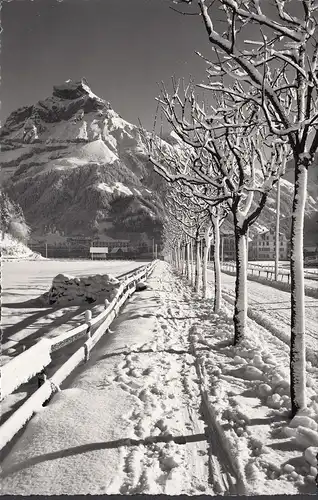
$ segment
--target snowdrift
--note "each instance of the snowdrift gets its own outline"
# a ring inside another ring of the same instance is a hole
[[[90,304],[99,302],[106,299],[110,301],[113,299],[120,285],[120,281],[114,277],[108,274],[102,275],[97,275],[80,278],[78,278],[64,274],[58,274],[53,280],[49,292],[42,297],[46,304],[54,306],[61,306],[79,304]]]

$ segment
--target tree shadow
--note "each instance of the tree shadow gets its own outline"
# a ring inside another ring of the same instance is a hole
[[[87,308],[87,306],[78,306],[75,311],[67,311],[62,315],[57,318],[50,320],[49,323],[39,327],[35,332],[31,333],[26,337],[16,342],[16,348],[23,344],[27,349],[36,342],[39,338],[41,338],[55,328],[64,324],[70,322],[69,329],[78,325],[79,320],[69,321],[84,312]],[[48,310],[47,309],[39,311],[35,313],[29,313],[29,316],[18,323],[3,329],[3,333],[2,344],[3,342],[11,339],[8,338],[12,335],[28,328],[38,320],[45,317],[55,311],[65,308],[65,306],[57,308]]]
[[[56,460],[62,458],[78,455],[94,451],[110,449],[115,449],[124,446],[128,446],[150,445],[161,442],[166,443],[170,441],[173,441],[178,444],[185,444],[188,442],[206,441],[206,434],[195,434],[193,435],[178,436],[174,437],[172,435],[164,436],[150,436],[140,440],[129,438],[124,438],[112,441],[104,442],[89,443],[62,450],[57,451],[36,456],[14,465],[7,469],[3,469],[0,474],[2,478],[26,469],[43,462]]]
[[[275,450],[286,451],[291,451],[300,450],[302,449],[300,445],[298,445],[296,441],[293,439],[288,438],[290,439],[281,442],[271,443],[266,446]]]
[[[213,349],[219,350],[225,348],[234,346],[233,345],[233,340],[232,338],[228,338],[215,343],[213,346]]]
[[[282,416],[278,415],[273,415],[271,416],[270,416],[262,418],[254,418],[249,420],[249,426],[258,425],[266,425],[278,422],[287,422],[287,417]],[[254,396],[255,398],[255,394],[254,392]]]
[[[21,393],[25,392],[25,396],[21,396],[21,398],[15,401],[10,408],[10,409],[5,412],[1,411],[0,421],[0,425],[3,425],[20,406],[29,398],[30,394],[30,387],[29,390],[24,390],[20,388],[23,386],[20,386],[17,392],[21,392]]]

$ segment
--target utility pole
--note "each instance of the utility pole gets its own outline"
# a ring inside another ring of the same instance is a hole
[[[47,241],[45,244],[45,257],[48,258],[48,254]]]
[[[157,251],[157,244],[155,244],[155,259],[157,259],[158,252]]]

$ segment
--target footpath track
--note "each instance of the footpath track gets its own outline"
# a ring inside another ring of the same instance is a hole
[[[179,279],[170,274],[165,264],[159,263],[149,281],[150,289],[133,295],[113,324],[111,332],[102,339],[86,364],[79,367],[66,381],[50,403],[36,414],[3,461],[2,494],[186,494],[190,495],[223,493],[228,494],[238,493],[237,484],[230,464],[220,448],[222,444],[215,439],[213,424],[206,414],[197,371],[195,353],[191,345],[191,329],[198,320],[209,322],[209,318],[199,318],[193,307],[191,292],[184,289]]]

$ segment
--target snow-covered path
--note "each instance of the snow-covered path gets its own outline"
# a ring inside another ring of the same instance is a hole
[[[290,293],[253,281],[248,280],[247,284],[248,292],[248,301],[250,314],[253,319],[272,331],[272,334],[276,332],[280,339],[288,343],[290,336]],[[309,358],[313,361],[318,361],[318,299],[305,296],[306,316],[306,341]],[[233,304],[234,296],[235,277],[222,272],[222,287],[224,294],[224,298],[230,300]],[[208,278],[211,285],[213,278],[213,271],[208,271]]]
[[[201,401],[193,357],[189,352],[188,324],[193,320],[178,315],[180,303],[171,301],[171,295],[176,293],[175,287],[170,291],[171,284],[163,264],[159,264],[149,282],[153,289],[134,295],[112,327],[113,333],[100,342],[86,365],[78,368],[61,392],[33,418],[7,458],[3,461],[2,494],[104,494],[117,493],[132,494],[143,493],[192,494],[213,493],[209,484],[208,459],[208,445],[203,421],[199,418]]]
[[[303,447],[285,432],[289,424],[288,346],[249,318],[247,337],[239,348],[233,347],[233,327],[231,307],[226,304],[218,315],[211,314],[211,300],[202,300],[178,277],[172,274],[165,263],[160,263],[149,281],[151,288],[133,296],[111,327],[112,332],[104,337],[92,352],[88,363],[79,367],[48,405],[37,412],[4,460],[1,481],[3,494],[188,494],[290,494],[314,492],[314,470],[303,457]],[[308,372],[308,398],[311,414],[318,423],[318,398],[314,389],[318,383],[318,369],[313,367]]]

